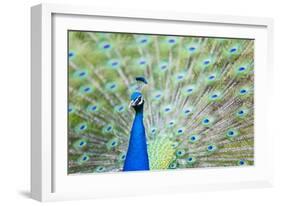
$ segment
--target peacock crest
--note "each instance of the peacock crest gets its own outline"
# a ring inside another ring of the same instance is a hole
[[[254,165],[254,159],[254,51],[254,40],[248,39],[215,38],[207,37],[173,36],[74,31],[69,31],[68,66],[68,125],[68,174],[80,173],[113,172],[125,170],[125,165],[129,165],[129,170],[164,169],[218,167]],[[143,165],[135,165],[142,161]]]

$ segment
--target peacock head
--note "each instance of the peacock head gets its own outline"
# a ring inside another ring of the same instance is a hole
[[[144,100],[142,95],[143,94],[137,91],[135,92],[133,92],[131,96],[131,101],[129,105],[129,107],[135,108],[134,109],[136,112],[141,111],[143,110]]]
[[[129,107],[133,107],[136,112],[142,112],[143,110],[144,101],[142,93],[140,92],[143,88],[148,82],[147,81],[144,77],[140,76],[138,77],[135,78],[135,79],[137,83],[136,91],[133,92],[131,96],[131,101]]]

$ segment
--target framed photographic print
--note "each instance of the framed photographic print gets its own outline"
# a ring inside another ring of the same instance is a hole
[[[141,11],[127,11],[45,4],[32,7],[32,169],[31,193],[33,198],[42,201],[104,197],[139,194],[186,191],[198,191],[218,189],[272,186],[272,139],[266,125],[266,109],[270,104],[270,78],[272,74],[272,20],[265,18],[218,16],[175,13],[153,13]]]

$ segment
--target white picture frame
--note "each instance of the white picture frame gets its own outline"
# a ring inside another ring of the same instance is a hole
[[[266,108],[271,108],[270,93],[267,98],[261,98],[265,87],[272,88],[271,80],[273,73],[273,41],[273,20],[268,18],[242,17],[178,13],[162,13],[156,12],[106,9],[77,6],[50,4],[41,4],[31,8],[31,18],[32,80],[31,91],[32,95],[31,106],[32,110],[31,149],[31,197],[37,200],[45,201],[106,197],[141,194],[199,191],[207,191],[217,189],[234,189],[250,187],[268,187],[273,185],[273,165],[272,158],[273,138],[268,126]],[[255,166],[247,168],[207,168],[187,170],[167,171],[120,173],[68,176],[66,172],[66,154],[65,150],[66,122],[64,107],[66,99],[66,70],[56,69],[64,67],[66,62],[64,56],[66,47],[65,32],[69,29],[80,29],[89,30],[96,28],[103,31],[162,33],[167,32],[167,24],[172,30],[168,34],[184,34],[188,33],[194,35],[236,37],[249,37],[257,39],[255,49],[255,103]],[[160,24],[156,32],[154,24]],[[186,29],[187,24],[193,31]],[[137,28],[133,26],[137,24],[141,26]],[[119,22],[118,26],[115,21]]]

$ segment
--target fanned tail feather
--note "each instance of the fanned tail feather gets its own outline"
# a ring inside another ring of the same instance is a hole
[[[68,110],[69,120],[68,139],[69,137],[68,154],[69,162],[68,173],[84,173],[121,171],[126,155],[134,112],[128,108],[130,93],[136,89],[135,76],[145,76],[150,84],[143,89],[143,95],[145,99],[144,114],[144,121],[148,142],[148,152],[151,169],[164,169],[250,165],[254,165],[254,113],[253,109],[254,101],[254,41],[246,39],[237,39],[148,35],[112,33],[69,31],[69,66],[68,70],[69,78],[69,106]]]

